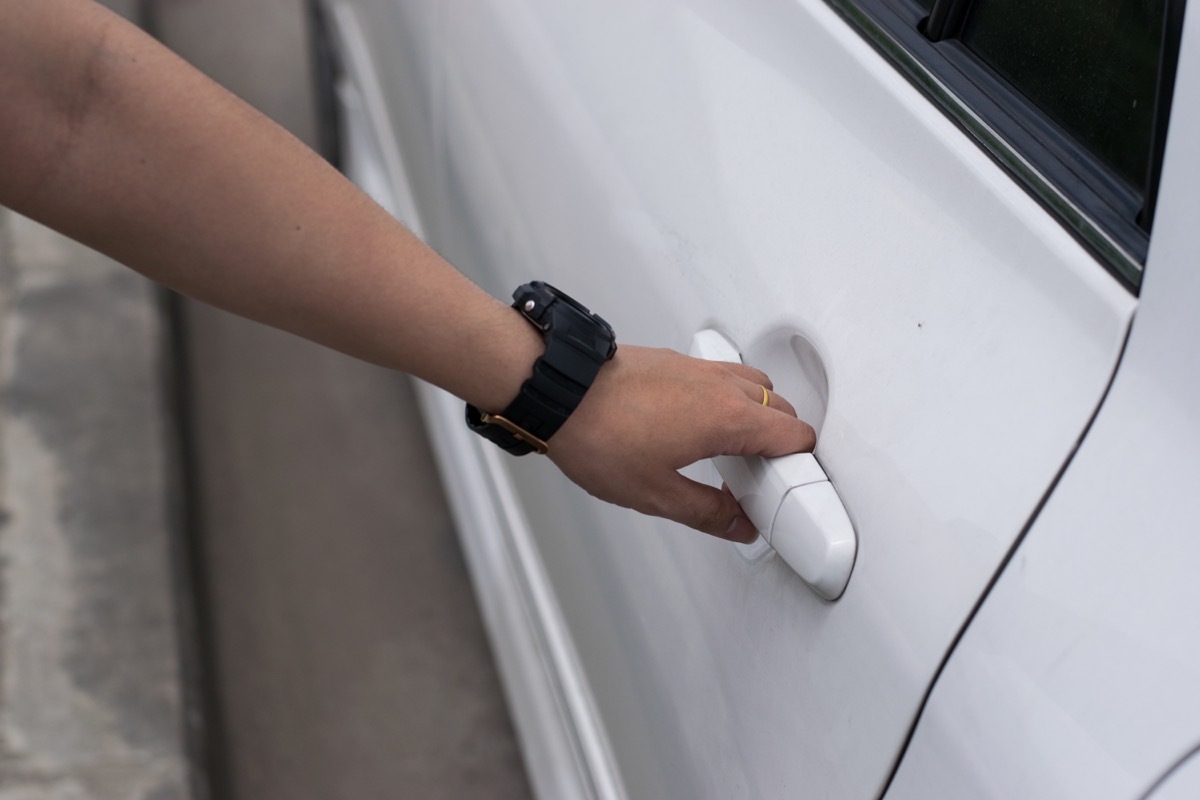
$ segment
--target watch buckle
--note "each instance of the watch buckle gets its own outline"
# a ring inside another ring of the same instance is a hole
[[[485,412],[481,412],[481,421],[486,424],[494,424],[511,434],[519,440],[533,447],[538,454],[545,455],[549,452],[548,444],[501,415],[492,414]]]

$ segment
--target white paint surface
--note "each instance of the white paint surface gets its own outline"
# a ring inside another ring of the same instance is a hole
[[[452,261],[499,297],[530,277],[551,280],[612,321],[621,341],[685,348],[696,330],[722,329],[821,432],[817,452],[861,538],[854,576],[838,603],[822,602],[776,557],[746,559],[733,546],[596,502],[568,484],[545,459],[488,459],[520,506],[518,540],[533,546],[570,659],[553,662],[582,687],[584,716],[597,714],[599,747],[591,765],[633,798],[873,797],[882,789],[940,661],[1101,402],[1136,302],[990,159],[818,0],[753,4],[694,2],[493,2],[417,4],[362,0],[363,29],[426,236]],[[465,500],[458,504],[468,544],[488,527]],[[462,424],[446,407],[433,413],[437,428]],[[528,679],[509,666],[510,689]],[[1084,764],[1095,752],[1083,746],[1072,756]],[[540,629],[536,618],[504,625]],[[1046,574],[1056,581],[1064,568],[1055,561]],[[450,469],[470,452],[448,454]],[[1109,568],[1125,551],[1102,555]]]
[[[985,798],[1137,798],[1200,740],[1200,635],[1200,582],[1195,577],[1200,558],[1200,493],[1196,490],[1200,469],[1200,267],[1195,245],[1200,206],[1200,164],[1195,145],[1200,138],[1200,19],[1193,14],[1186,24],[1161,191],[1140,304],[1120,370],[1096,422],[1051,499],[975,619],[939,681],[888,798],[964,797]],[[1181,785],[1197,785],[1194,778],[1180,778]]]

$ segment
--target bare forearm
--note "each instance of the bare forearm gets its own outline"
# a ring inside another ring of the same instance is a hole
[[[501,409],[515,393],[542,345],[536,333],[505,306],[479,290],[298,141],[124,21],[91,2],[48,0],[32,3],[0,0],[0,92],[6,108],[0,123],[0,202],[39,220],[184,293],[372,361],[417,374],[485,408]]]
[[[512,310],[475,287],[307,148],[133,27],[89,0],[0,0],[0,202],[31,216],[186,294],[355,355],[430,380],[485,410],[502,411],[516,394],[544,346],[539,334]],[[601,371],[580,405],[552,438],[551,457],[566,474],[596,496],[743,542],[755,535],[732,496],[683,478],[676,469],[715,453],[777,455],[813,446],[813,432],[784,400],[766,392],[770,379],[750,366],[705,364],[670,352],[625,346]]]

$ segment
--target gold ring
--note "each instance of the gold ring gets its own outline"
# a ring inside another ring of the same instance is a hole
[[[769,390],[765,386],[759,385],[763,392],[763,396],[761,404],[765,407],[769,405]]]

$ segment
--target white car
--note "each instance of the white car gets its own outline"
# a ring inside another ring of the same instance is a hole
[[[532,278],[550,281],[613,323],[620,341],[743,360],[766,371],[819,434],[816,453],[829,502],[845,512],[852,551],[832,589],[768,541],[736,546],[590,499],[540,457],[511,458],[465,428],[461,402],[426,386],[421,397],[535,789],[540,798],[849,798],[1200,798],[1200,379],[1200,17],[1174,0],[935,0],[318,0],[318,29],[335,54],[328,75],[340,118],[345,171],[473,279],[501,298]],[[759,460],[742,466],[759,477],[780,469]],[[689,475],[719,482],[712,465],[697,464]],[[764,501],[779,509],[794,480]],[[778,516],[770,540],[793,536]]]

